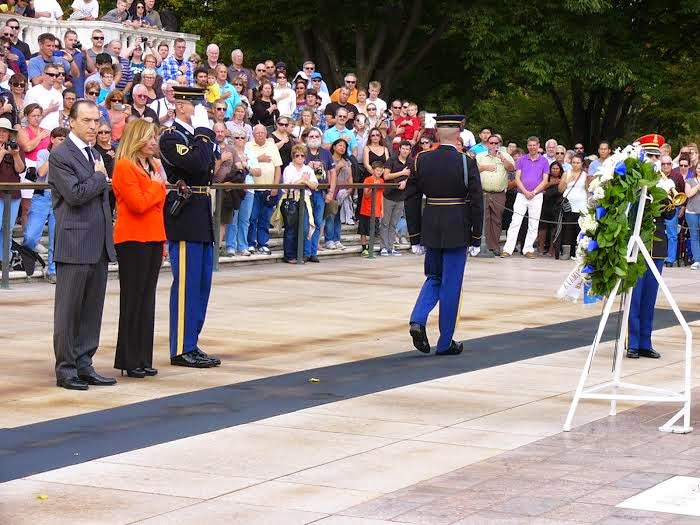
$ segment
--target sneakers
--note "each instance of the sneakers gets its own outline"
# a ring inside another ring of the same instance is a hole
[[[368,258],[369,257],[369,253],[368,249],[364,249],[361,253],[361,256],[364,257]]]
[[[408,240],[404,237],[401,237],[400,240],[400,245],[407,245],[409,244]]]
[[[347,248],[339,241],[336,241],[334,247],[335,245],[335,249],[344,250]]]
[[[535,259],[535,257],[536,257],[534,252],[527,252],[529,253],[524,253],[523,256],[529,259]]]
[[[244,250],[238,253],[238,255],[243,256],[251,256],[251,252],[249,250],[245,249]]]
[[[231,248],[226,248],[225,252],[227,256],[235,256],[236,254],[236,253],[235,249]]]
[[[335,242],[333,241],[328,241],[326,244],[326,249],[331,250],[335,250],[337,247]]]
[[[700,268],[700,262],[695,262],[689,267],[693,270],[699,270]]]
[[[511,256],[511,253],[504,251],[502,251],[500,257],[503,258],[507,258]]]
[[[391,250],[390,255],[395,257],[402,256],[402,255],[398,250],[394,249]]]
[[[354,220],[352,218],[348,218],[345,223],[347,225],[354,226],[356,224]]]
[[[270,250],[267,246],[262,246],[264,247],[260,247],[258,250],[259,253],[265,255],[271,255],[271,251]]]
[[[48,274],[46,278],[47,282],[51,284],[56,284],[56,275],[54,274]]]
[[[387,249],[383,248],[382,248],[380,252],[380,256],[389,256],[390,254]]]
[[[253,246],[249,246],[248,251],[252,254],[256,252],[256,248]]]

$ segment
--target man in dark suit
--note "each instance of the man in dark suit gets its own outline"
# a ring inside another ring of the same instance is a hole
[[[93,147],[100,120],[100,112],[94,101],[80,100],[72,107],[69,118],[72,131],[64,142],[52,149],[49,159],[48,183],[52,190],[52,202],[56,221],[54,260],[56,264],[56,279],[54,325],[54,350],[56,357],[57,386],[74,390],[87,390],[89,385],[113,385],[117,380],[99,375],[92,366],[92,358],[98,348],[107,279],[108,262],[116,259],[113,241],[112,218],[109,205],[106,169],[100,155]]]
[[[415,191],[417,202],[421,202],[423,194],[427,199],[425,209],[421,211],[420,206],[407,216],[410,231],[420,238],[421,243],[426,249],[424,266],[426,278],[410,318],[410,334],[417,350],[428,354],[431,350],[425,329],[429,314],[439,301],[440,305],[439,327],[440,333],[435,355],[456,355],[462,353],[463,345],[452,340],[459,314],[463,276],[466,263],[468,246],[480,246],[483,217],[483,197],[479,172],[475,161],[457,149],[463,115],[444,115],[435,118],[440,146],[435,149],[420,152],[416,157],[408,185],[410,191]]]

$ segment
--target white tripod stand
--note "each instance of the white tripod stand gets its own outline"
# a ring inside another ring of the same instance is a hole
[[[627,247],[627,262],[635,262],[641,252],[684,331],[685,338],[684,390],[680,393],[658,388],[621,382],[623,351],[618,351],[615,360],[612,380],[586,389],[585,385],[606,324],[615,300],[620,291],[621,280],[618,279],[611,293],[606,299],[602,315],[597,332],[592,344],[564,425],[562,430],[570,431],[573,418],[580,399],[599,399],[611,401],[610,415],[617,415],[617,401],[677,402],[683,404],[682,408],[666,423],[658,429],[663,432],[684,433],[691,433],[690,419],[692,376],[691,372],[692,362],[692,332],[656,267],[651,256],[641,239],[640,234],[645,204],[647,199],[647,186],[642,189],[633,233]],[[630,305],[632,296],[631,287],[627,292],[624,304],[619,340],[626,341]],[[683,417],[683,426],[673,424]],[[621,393],[620,390],[632,391],[630,393]]]

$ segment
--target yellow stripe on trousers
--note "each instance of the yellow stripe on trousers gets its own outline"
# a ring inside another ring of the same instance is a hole
[[[185,302],[186,278],[186,241],[179,241],[179,259],[178,263],[179,267],[178,286],[178,304],[177,337],[177,355],[182,355],[184,346]]]

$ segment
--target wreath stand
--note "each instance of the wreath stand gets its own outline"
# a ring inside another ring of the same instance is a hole
[[[614,353],[613,362],[612,380],[585,389],[586,381],[589,375],[592,363],[599,346],[605,326],[607,322],[615,300],[620,291],[621,280],[618,279],[610,295],[606,298],[599,326],[580,377],[576,391],[563,427],[563,431],[570,431],[573,418],[580,399],[611,400],[610,416],[617,414],[617,401],[637,401],[683,403],[682,408],[667,422],[658,429],[663,432],[678,433],[688,433],[693,430],[690,423],[692,376],[691,372],[692,362],[692,333],[678,306],[657,269],[649,252],[642,241],[640,234],[644,209],[647,198],[647,186],[641,189],[640,200],[633,233],[628,243],[626,260],[634,263],[641,252],[680,324],[685,335],[685,352],[684,391],[679,393],[668,390],[622,382],[621,375],[624,351],[620,350]],[[632,287],[626,293],[619,336],[620,341],[626,341],[629,314],[632,292]],[[683,425],[674,425],[682,416]]]

